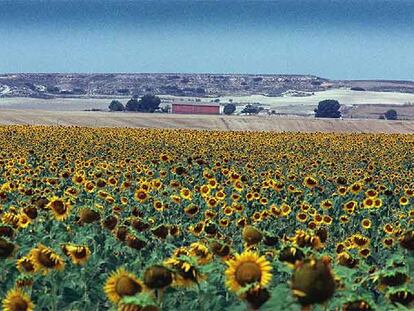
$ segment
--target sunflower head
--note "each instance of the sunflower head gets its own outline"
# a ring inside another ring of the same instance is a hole
[[[5,299],[3,301],[3,310],[6,311],[33,311],[35,306],[28,295],[25,292],[18,288],[14,288],[9,291],[6,295]]]
[[[412,230],[404,233],[400,239],[400,245],[405,249],[413,251],[414,249],[414,231]]]
[[[118,303],[123,297],[128,296],[132,296],[142,291],[144,287],[140,280],[133,274],[127,271],[123,268],[119,268],[108,277],[104,286],[104,291],[109,300],[114,303]]]
[[[305,256],[305,255],[301,249],[295,247],[291,247],[287,246],[288,247],[283,248],[280,253],[279,256],[279,260],[288,264],[293,265],[298,261],[302,260]]]
[[[397,289],[397,290],[392,291],[388,294],[388,298],[395,304],[401,304],[405,306],[408,306],[414,302],[414,294],[413,292],[401,289],[402,290]]]
[[[31,273],[35,272],[35,266],[32,260],[28,255],[27,257],[23,257],[17,260],[17,261],[16,265],[18,270],[23,273]]]
[[[373,310],[369,304],[366,301],[362,300],[353,300],[355,301],[351,301],[344,304],[342,308],[343,311],[371,311]]]
[[[175,286],[182,287],[190,287],[199,283],[200,281],[205,279],[205,276],[200,273],[196,265],[195,259],[194,261],[192,257],[183,256],[178,257],[180,258],[175,257],[171,257],[164,262],[165,265],[170,268],[174,271],[173,276],[173,281]]]
[[[23,274],[21,275],[19,275],[15,282],[17,288],[31,287],[33,284],[34,280],[32,276],[31,275]]]
[[[7,240],[7,239],[0,237],[0,258],[6,258],[10,257],[13,253],[16,247],[15,244],[12,243]]]
[[[261,232],[253,226],[248,225],[243,228],[243,238],[245,242],[249,245],[253,245],[259,243],[262,239],[263,236]]]
[[[90,250],[87,246],[79,245],[68,244],[64,244],[60,246],[65,255],[69,257],[74,264],[83,265],[87,262],[91,254]]]
[[[155,265],[146,269],[145,273],[144,274],[144,283],[148,288],[153,289],[159,289],[164,288],[168,286],[172,283],[173,280],[171,271],[163,266],[159,265]]]
[[[228,268],[225,272],[226,280],[226,286],[232,291],[237,293],[246,286],[257,285],[261,287],[268,285],[272,277],[271,270],[271,266],[264,256],[259,256],[256,252],[246,251],[241,254],[237,254],[235,258],[227,261]]]
[[[308,305],[316,303],[321,303],[329,299],[333,294],[335,290],[335,281],[330,268],[325,260],[316,259],[310,258],[312,259],[307,259],[302,262],[297,263],[293,274],[291,283],[293,295],[297,297],[299,301],[302,305]]]
[[[271,296],[269,292],[266,288],[258,287],[260,288],[251,288],[244,294],[242,298],[250,305],[252,310],[259,310],[259,309],[262,305],[268,301]]]
[[[96,211],[90,208],[85,207],[79,210],[79,218],[81,223],[92,223],[99,220],[100,218],[100,214]]]
[[[50,209],[52,212],[56,220],[61,221],[65,220],[69,216],[70,212],[70,204],[65,202],[62,198],[54,197],[49,200],[49,202],[46,207]]]
[[[220,257],[226,257],[230,255],[230,246],[224,243],[221,243],[215,240],[214,240],[209,243],[209,247],[213,254]]]
[[[35,272],[41,272],[46,275],[49,271],[54,269],[59,270],[63,270],[65,265],[64,262],[57,253],[41,244],[38,245],[38,246],[30,251],[29,257],[35,268]]]

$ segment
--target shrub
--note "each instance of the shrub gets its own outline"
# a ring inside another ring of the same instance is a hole
[[[148,112],[152,113],[159,108],[161,101],[159,97],[152,95],[148,94],[143,96],[139,101],[135,95],[132,99],[127,102],[126,106],[126,110],[129,111]]]
[[[118,100],[114,100],[110,103],[109,108],[109,110],[112,111],[124,111],[125,109],[124,105],[119,101]]]
[[[236,108],[235,104],[229,103],[231,104],[226,104],[224,107],[223,112],[224,114],[229,115],[233,114],[235,112]]]
[[[398,118],[398,116],[396,110],[392,109],[388,110],[385,114],[385,118],[388,120],[397,120]]]
[[[324,100],[320,102],[319,102],[318,106],[319,107],[314,110],[315,114],[315,117],[322,118],[339,118],[341,117],[340,106],[339,102],[336,100],[332,100],[328,99],[330,100]]]

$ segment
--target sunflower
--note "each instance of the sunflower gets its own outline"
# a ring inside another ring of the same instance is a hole
[[[303,223],[306,222],[308,217],[306,213],[301,213],[303,212],[296,214],[296,220]]]
[[[343,186],[339,186],[337,189],[337,194],[340,196],[344,196],[347,192],[347,188]]]
[[[3,306],[3,310],[6,311],[33,311],[35,307],[34,303],[32,302],[30,298],[25,292],[20,289],[16,288],[15,288],[8,291],[5,298],[4,297]]]
[[[370,219],[365,218],[365,220],[364,218],[361,222],[361,226],[365,229],[370,229],[372,225],[372,223]]]
[[[218,191],[215,196],[217,200],[222,201],[225,199],[226,195],[222,190],[220,191]]]
[[[108,277],[105,283],[104,287],[104,291],[109,300],[114,303],[118,303],[124,296],[132,296],[142,291],[144,287],[140,280],[133,274],[127,271],[123,268],[119,268]]]
[[[385,237],[382,241],[382,245],[383,243],[384,247],[388,248],[392,247],[394,243],[394,239],[391,237],[392,238],[388,237],[386,239]]]
[[[159,265],[153,265],[146,269],[144,273],[144,283],[148,288],[153,289],[160,289],[164,288],[168,286],[172,283],[173,279],[171,278],[173,277],[171,271],[163,266]]]
[[[256,253],[250,251],[246,251],[241,254],[237,254],[234,259],[226,261],[228,267],[225,272],[226,280],[226,286],[232,291],[237,293],[242,288],[248,285],[256,284],[261,287],[265,287],[271,281],[272,275],[270,272],[272,268],[270,264],[266,259],[265,256],[260,256]]]
[[[394,229],[392,225],[388,223],[384,225],[383,229],[385,233],[391,235],[394,231]]]
[[[190,189],[186,188],[182,188],[180,191],[180,197],[186,200],[191,200],[192,198],[192,193]]]
[[[322,303],[329,299],[335,293],[335,282],[328,262],[323,259],[315,260],[317,259],[310,258],[296,264],[294,274],[293,272],[291,283],[292,293],[299,301],[304,306],[316,303]]]
[[[207,199],[207,204],[209,208],[212,208],[217,206],[218,202],[218,200],[214,197],[210,197],[208,198]]]
[[[197,258],[197,262],[199,265],[203,265],[208,263],[212,261],[213,257],[209,250],[209,248],[203,244],[198,242],[196,242],[191,244],[189,248],[189,252],[190,256],[193,256]]]
[[[137,189],[134,194],[134,198],[141,203],[145,203],[148,200],[149,196],[145,190],[141,188],[139,189]]]
[[[253,245],[259,243],[262,239],[263,236],[260,230],[259,230],[253,226],[248,225],[244,227],[242,233],[243,240],[248,244],[246,245]]]
[[[367,208],[371,208],[374,207],[375,203],[375,198],[370,197],[363,199],[363,207]]]
[[[35,272],[35,266],[32,261],[30,257],[23,257],[19,259],[18,258],[16,265],[17,269],[21,272],[27,273],[31,273]]]
[[[361,250],[360,248],[359,255],[360,255],[365,258],[367,258],[370,254],[370,250],[367,248],[362,248]]]
[[[31,222],[30,216],[29,218],[24,212],[21,212],[18,216],[18,224],[17,224],[19,228],[25,228],[29,226]]]
[[[7,258],[12,255],[16,248],[16,245],[10,242],[4,238],[0,237],[0,259]]]
[[[329,199],[322,201],[320,204],[320,206],[321,208],[327,210],[325,209],[329,209],[333,207],[333,202],[330,200]]]
[[[70,204],[64,202],[64,200],[55,196],[50,199],[49,198],[49,203],[47,204],[47,208],[51,209],[53,213],[56,220],[61,221],[65,220],[69,215],[70,211]]]
[[[207,185],[202,185],[200,188],[200,192],[203,197],[207,197],[210,194],[211,190],[209,186]]]
[[[54,269],[59,270],[63,270],[65,265],[64,262],[57,253],[56,253],[51,249],[41,244],[38,244],[37,247],[31,250],[28,256],[34,265],[35,269],[35,272],[41,272],[46,275],[50,270]]]
[[[341,223],[348,223],[349,221],[349,217],[346,215],[341,215],[339,218]]]
[[[191,218],[192,217],[196,215],[199,211],[199,207],[198,206],[194,204],[192,204],[188,205],[188,206],[184,208],[184,211],[187,216]]]
[[[292,211],[291,206],[284,202],[285,203],[282,203],[280,207],[281,211],[281,215],[287,217],[291,212]]]
[[[60,246],[63,252],[64,252],[66,256],[70,257],[70,258],[74,264],[83,265],[87,262],[90,256],[91,252],[87,246],[68,244],[64,244]]]
[[[164,206],[161,201],[160,201],[157,200],[153,202],[153,206],[155,210],[159,212],[163,211],[164,207]]]
[[[303,185],[308,188],[311,189],[316,188],[314,187],[318,186],[318,180],[315,178],[311,176],[306,176],[304,179]]]
[[[401,206],[405,206],[409,204],[409,202],[410,202],[408,197],[404,196],[402,196],[401,198],[400,196],[399,203]]]
[[[324,215],[323,218],[323,223],[329,226],[331,225],[333,221],[332,217],[331,217],[328,215]]]
[[[361,182],[356,182],[349,187],[349,191],[353,193],[354,194],[358,194],[363,188],[363,183]]]
[[[223,210],[223,213],[227,216],[231,216],[233,214],[233,210],[231,206],[225,206]]]
[[[81,223],[92,223],[96,221],[100,220],[100,214],[96,211],[92,209],[87,207],[84,207],[80,209],[78,213],[79,215],[79,219]]]
[[[377,191],[374,189],[368,189],[365,193],[365,195],[366,197],[375,198],[378,196],[378,191]]]
[[[354,245],[359,248],[363,248],[367,247],[370,243],[370,239],[369,238],[364,236],[360,234],[354,234],[351,239],[353,244]]]
[[[194,285],[199,283],[200,281],[205,279],[205,276],[200,273],[197,268],[195,261],[194,263],[189,259],[183,259],[175,257],[172,257],[163,262],[165,265],[174,271],[173,276],[173,285],[179,287],[190,287]]]

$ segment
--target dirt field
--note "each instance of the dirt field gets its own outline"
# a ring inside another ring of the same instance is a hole
[[[150,114],[130,113],[122,113],[70,111],[10,110],[0,110],[0,124],[52,125],[106,127],[130,127],[153,128],[179,128],[209,130],[238,130],[261,131],[326,132],[352,132],[393,133],[414,133],[414,121],[356,120],[318,119],[294,117],[280,117],[274,116],[270,117],[242,116],[213,116],[191,115]]]
[[[351,118],[366,119],[364,118],[373,119],[378,119],[379,117],[384,115],[386,111],[390,109],[394,109],[398,115],[398,119],[403,120],[414,120],[414,104],[406,105],[377,105],[373,104],[371,105],[358,105],[353,107],[349,107],[349,109],[345,109],[343,115],[346,118]]]

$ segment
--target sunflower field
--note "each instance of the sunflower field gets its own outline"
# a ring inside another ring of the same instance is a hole
[[[0,307],[7,311],[42,310],[112,310],[135,311],[172,310],[344,310],[414,310],[414,135],[243,132],[26,126],[1,126],[0,132]]]

